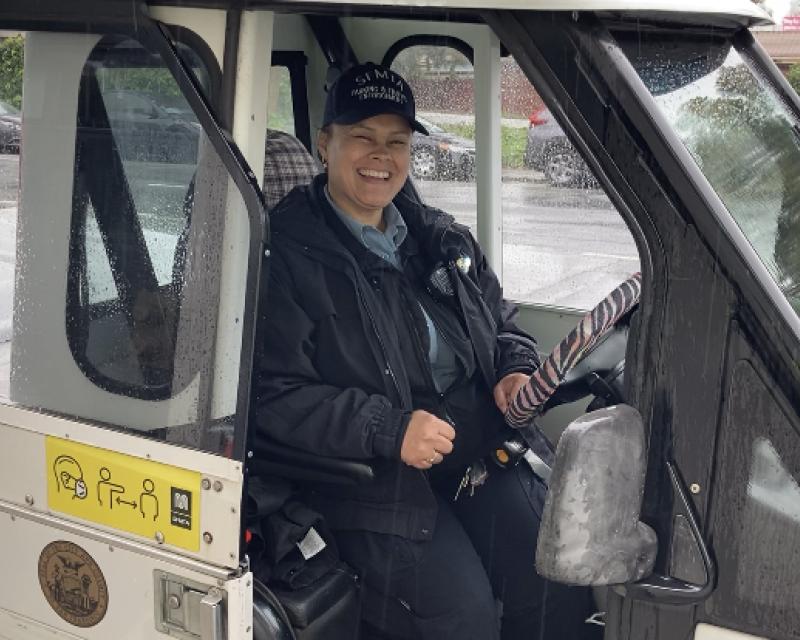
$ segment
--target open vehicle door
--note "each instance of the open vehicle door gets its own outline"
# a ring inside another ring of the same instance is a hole
[[[0,598],[0,634],[5,638],[60,637],[247,637],[252,629],[252,575],[240,555],[245,436],[257,285],[265,233],[263,204],[253,175],[211,115],[211,106],[219,97],[220,68],[213,52],[179,42],[135,4],[114,2],[16,9],[5,4],[0,14],[5,27],[24,30],[24,148],[19,162],[20,204],[3,210],[15,248],[12,254],[14,308],[3,344],[3,402],[0,406],[0,502],[4,573],[9,579]],[[168,103],[181,109],[179,118],[159,106],[132,105],[132,94],[142,103]]]

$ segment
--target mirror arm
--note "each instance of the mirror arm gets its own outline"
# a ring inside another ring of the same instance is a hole
[[[714,589],[716,584],[717,570],[716,565],[702,536],[684,484],[674,463],[668,461],[666,464],[675,494],[679,500],[679,511],[687,520],[694,540],[699,550],[706,573],[706,581],[701,586],[668,576],[653,574],[637,582],[612,586],[616,594],[635,600],[648,601],[659,604],[686,605],[695,605],[707,599]]]

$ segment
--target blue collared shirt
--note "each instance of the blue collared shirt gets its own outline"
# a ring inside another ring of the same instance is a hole
[[[361,223],[348,215],[333,202],[326,185],[324,191],[330,205],[351,233],[370,251],[385,260],[397,269],[401,269],[399,249],[409,232],[400,212],[391,201],[383,210],[383,220],[386,228],[383,232],[371,225]],[[428,357],[434,382],[438,391],[444,391],[459,377],[460,371],[455,352],[440,335],[433,321],[420,302],[420,307],[426,321],[429,339]]]

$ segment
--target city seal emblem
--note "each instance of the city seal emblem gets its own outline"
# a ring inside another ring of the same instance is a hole
[[[83,628],[94,626],[102,620],[108,608],[108,593],[105,579],[98,565],[86,551],[74,543],[63,541],[55,541],[44,547],[39,557],[38,574],[40,585],[44,595],[50,605],[59,616],[71,624]]]

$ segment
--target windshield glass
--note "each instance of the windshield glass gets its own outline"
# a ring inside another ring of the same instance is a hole
[[[800,313],[800,174],[800,130],[797,119],[747,62],[743,54],[722,38],[677,39],[641,32],[634,35],[616,34],[619,42],[667,118],[795,310]]]

